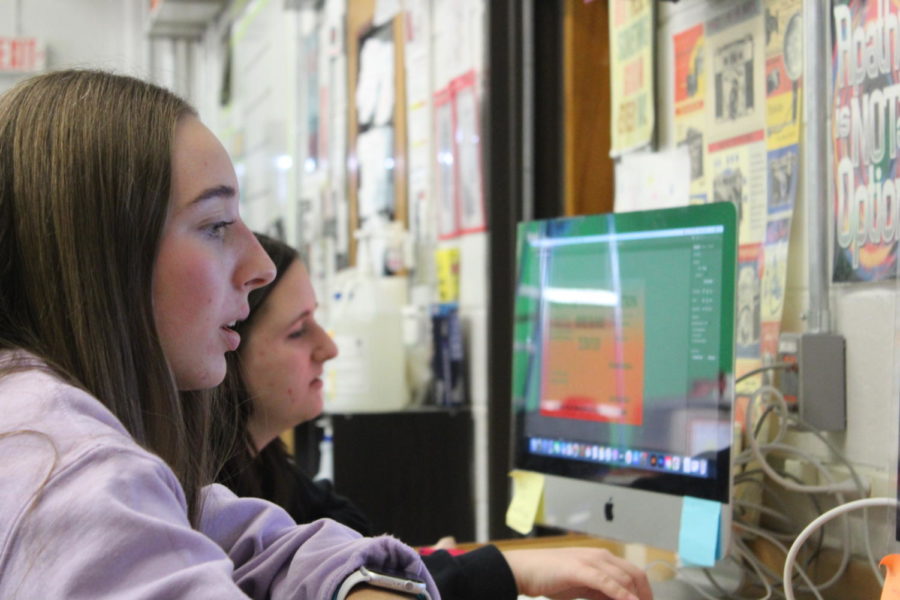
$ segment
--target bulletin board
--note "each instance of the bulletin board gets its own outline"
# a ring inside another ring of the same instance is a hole
[[[407,128],[404,49],[405,33],[405,18],[402,10],[384,23],[376,23],[376,0],[356,0],[348,4],[347,25],[348,104],[347,192],[350,236],[349,243],[350,265],[356,262],[356,241],[352,234],[373,214],[384,214],[389,220],[398,221],[407,227]],[[369,65],[382,64],[388,54],[392,55],[392,75],[382,78],[360,77],[361,69],[366,73]],[[384,103],[374,102],[372,93],[381,98],[391,97],[392,110],[385,111]],[[360,85],[366,86],[362,106],[357,101],[357,91]],[[368,101],[373,101],[376,106],[368,106]]]

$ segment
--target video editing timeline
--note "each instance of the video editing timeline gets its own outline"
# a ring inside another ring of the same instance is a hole
[[[532,436],[529,440],[529,451],[536,455],[564,458],[619,467],[633,467],[648,470],[680,474],[695,477],[706,478],[713,472],[712,467],[707,459],[656,452],[615,448],[593,444],[549,439]]]

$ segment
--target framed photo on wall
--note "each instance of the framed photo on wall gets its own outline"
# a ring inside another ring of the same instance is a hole
[[[481,135],[475,71],[471,71],[452,80],[448,86],[434,94],[435,183],[439,238],[445,240],[486,229],[481,148]]]
[[[454,142],[454,120],[451,88],[449,86],[434,94],[434,115],[435,125],[434,129],[435,167],[435,194],[439,239],[445,240],[457,237],[460,231],[457,204],[457,189],[456,148]]]
[[[407,217],[407,187],[406,156],[407,146],[404,54],[405,18],[402,10],[386,21],[375,24],[375,0],[356,0],[348,4],[347,23],[348,95],[347,201],[349,210],[350,264],[356,264],[356,242],[353,233],[364,225],[367,219],[379,218],[401,222],[406,229]]]
[[[470,71],[451,83],[455,121],[454,132],[454,140],[456,147],[458,180],[457,199],[459,222],[459,233],[464,234],[486,230],[482,172],[481,135],[475,71]]]

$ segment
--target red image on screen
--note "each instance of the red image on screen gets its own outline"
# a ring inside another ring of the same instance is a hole
[[[639,426],[643,420],[644,340],[644,295],[637,290],[619,294],[618,299],[606,305],[595,303],[564,303],[548,302],[542,337],[544,351],[540,412],[544,416],[625,424]]]

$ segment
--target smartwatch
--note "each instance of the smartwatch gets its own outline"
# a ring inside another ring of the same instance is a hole
[[[334,600],[345,600],[353,588],[360,584],[366,584],[373,587],[389,590],[409,595],[420,600],[431,600],[424,581],[408,577],[404,575],[387,573],[370,569],[363,566],[346,577],[334,596]]]

